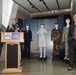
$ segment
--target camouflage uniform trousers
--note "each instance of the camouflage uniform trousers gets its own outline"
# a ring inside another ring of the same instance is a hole
[[[60,42],[54,41],[53,44],[53,55],[58,56],[60,55]]]

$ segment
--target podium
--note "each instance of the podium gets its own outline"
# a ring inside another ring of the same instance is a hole
[[[20,58],[21,54],[19,53],[21,52],[20,49],[21,51],[20,46],[20,42],[24,42],[24,36],[23,32],[1,32],[1,42],[5,42],[5,67],[3,71],[2,69],[2,73],[21,73],[22,71],[22,66],[20,66],[20,60],[21,62]]]

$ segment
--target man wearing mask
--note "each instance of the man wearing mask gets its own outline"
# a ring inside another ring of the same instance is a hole
[[[12,21],[12,25],[9,25],[6,30],[6,32],[20,32],[20,28],[15,18],[13,18]],[[21,56],[20,57],[20,67],[22,65],[21,62]],[[21,52],[20,50],[20,56],[21,54]]]
[[[74,64],[76,67],[76,14],[74,14],[73,19],[73,23],[69,28],[68,38],[69,50],[69,65],[68,69],[69,71],[73,70]]]
[[[10,25],[7,27],[6,32],[19,32],[20,29],[18,24],[15,18],[13,18],[12,21],[12,25]]]
[[[18,24],[15,18],[13,18],[12,21],[12,25],[9,25],[6,30],[6,32],[16,32],[20,31],[20,29]],[[0,61],[3,61],[4,63],[5,58],[4,54],[5,50],[5,44],[3,44],[1,55]],[[20,56],[20,58],[21,58],[21,57]]]

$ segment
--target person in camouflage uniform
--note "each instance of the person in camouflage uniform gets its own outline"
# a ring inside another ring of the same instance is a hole
[[[53,42],[53,58],[59,58],[60,52],[60,46],[62,38],[62,31],[58,28],[58,24],[55,23],[55,28],[52,30],[51,35],[51,39]]]

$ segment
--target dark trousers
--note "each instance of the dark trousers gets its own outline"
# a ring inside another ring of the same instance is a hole
[[[24,57],[29,57],[30,59],[30,42],[25,42],[24,45]]]
[[[70,42],[69,45],[69,56],[70,60],[69,61],[69,66],[74,67],[72,66],[76,65],[76,40],[72,40],[71,44]]]

